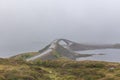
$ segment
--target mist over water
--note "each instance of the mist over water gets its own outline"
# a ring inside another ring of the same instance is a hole
[[[23,52],[36,51],[42,48],[48,44],[55,39],[62,38],[68,39],[74,41],[81,43],[103,44],[107,44],[120,43],[120,36],[119,38],[120,32],[120,4],[119,6],[120,0],[0,0],[0,57],[6,57],[17,54]]]

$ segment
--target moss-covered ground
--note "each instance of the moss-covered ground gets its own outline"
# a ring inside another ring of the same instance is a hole
[[[0,59],[0,80],[120,80],[120,64],[118,63],[103,62],[93,61],[79,61],[81,62],[64,59],[61,59],[45,61],[40,61],[40,60],[32,62],[27,62],[22,60],[8,59]]]

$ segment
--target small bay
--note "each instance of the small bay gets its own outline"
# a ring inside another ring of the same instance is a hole
[[[120,49],[100,49],[98,50],[91,50],[81,51],[77,51],[78,53],[83,54],[94,54],[92,56],[86,57],[82,57],[75,59],[78,61],[87,60],[100,61],[114,62],[120,62]]]

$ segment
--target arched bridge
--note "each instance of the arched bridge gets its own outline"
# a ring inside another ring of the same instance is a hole
[[[57,39],[56,42],[57,44],[69,46],[72,44],[73,44],[73,42],[65,39]]]

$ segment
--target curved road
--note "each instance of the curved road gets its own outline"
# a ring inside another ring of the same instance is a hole
[[[56,46],[56,44],[58,40],[54,40],[56,41],[53,41],[48,49],[44,51],[40,54],[36,56],[32,57],[28,59],[25,60],[27,61],[31,61],[41,57],[51,52],[53,48],[54,49]]]

